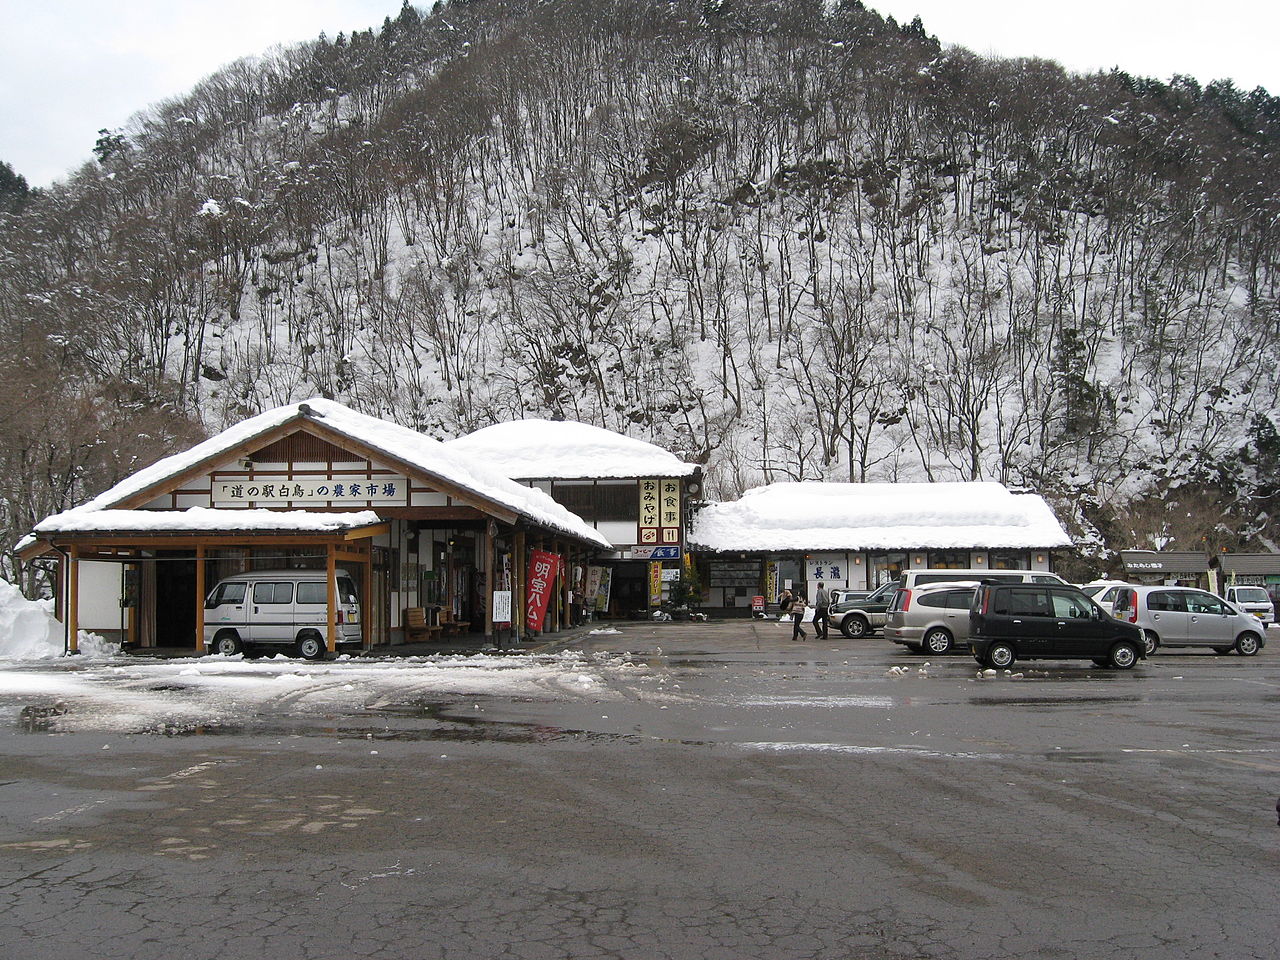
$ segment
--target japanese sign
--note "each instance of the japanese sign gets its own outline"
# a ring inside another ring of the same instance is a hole
[[[681,551],[678,546],[635,546],[630,551],[631,558],[656,560],[663,559],[680,559]]]
[[[611,590],[612,569],[606,567],[601,569],[600,581],[595,600],[595,609],[600,612],[607,612],[609,607]]]
[[[820,581],[829,584],[837,582],[843,584],[847,578],[846,557],[844,553],[826,555],[813,555],[806,557],[806,574],[805,579],[809,581]]]
[[[542,630],[549,599],[554,589],[554,582],[559,571],[560,556],[542,550],[533,550],[529,566],[526,595],[526,627],[531,630]]]
[[[641,479],[639,486],[639,539],[641,544],[681,544],[681,482],[677,479],[654,479]]]
[[[268,505],[305,504],[403,505],[407,503],[407,479],[403,477],[385,477],[371,478],[352,475],[323,478],[291,479],[260,478],[213,482],[212,487],[212,503],[217,506],[244,504]]]
[[[662,601],[662,572],[663,566],[661,562],[649,562],[649,606],[654,607],[660,606]]]
[[[509,624],[511,620],[512,595],[510,590],[496,590],[493,594],[492,619],[495,624]]]

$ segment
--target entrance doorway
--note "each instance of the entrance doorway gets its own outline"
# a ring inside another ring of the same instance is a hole
[[[195,647],[196,601],[196,571],[194,553],[187,551],[157,551],[154,563],[155,568],[154,645],[162,647]]]

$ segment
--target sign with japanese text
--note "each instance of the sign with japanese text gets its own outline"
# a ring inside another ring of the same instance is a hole
[[[496,624],[509,624],[511,620],[512,594],[510,590],[496,590],[493,594],[492,620]]]
[[[290,479],[261,478],[213,482],[212,487],[212,501],[215,506],[233,506],[239,504],[273,505],[304,504],[403,505],[407,503],[407,477],[387,477],[371,478],[356,476],[335,476],[326,478]]]
[[[651,478],[641,480],[639,484],[639,540],[641,545],[656,544],[681,544],[681,482],[677,479],[663,479]]]
[[[595,600],[595,610],[603,613],[608,611],[610,601],[612,572],[611,568],[606,567],[601,569],[599,585]]]
[[[543,550],[534,549],[529,564],[526,594],[526,627],[530,630],[542,630],[548,604],[560,566],[559,556]]]
[[[663,566],[661,562],[649,562],[649,607],[657,607],[661,605],[662,597],[662,586],[663,582],[662,575]]]
[[[585,590],[585,596],[588,606],[593,606],[594,602],[600,591],[601,577],[603,568],[599,566],[589,566],[587,570],[587,576]]]
[[[679,559],[681,555],[680,546],[635,546],[630,551],[630,557],[634,559],[648,559],[652,560],[667,559]]]
[[[846,556],[842,553],[825,555],[811,555],[806,557],[806,580],[823,582],[829,585],[836,582],[843,585],[847,577]]]

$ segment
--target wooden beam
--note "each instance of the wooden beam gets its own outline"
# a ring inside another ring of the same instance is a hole
[[[326,590],[327,600],[327,649],[330,654],[336,653],[336,638],[337,634],[336,613],[336,561],[334,545],[330,544],[327,551],[327,586]]]
[[[526,545],[524,529],[517,529],[514,538],[513,572],[514,578],[514,590],[513,619],[512,626],[514,639],[519,643],[524,637],[526,617],[524,592],[525,590],[525,553]]]
[[[368,650],[372,645],[373,641],[371,625],[375,622],[372,615],[372,587],[373,545],[371,537],[367,542],[367,555],[364,559],[360,611],[362,642],[362,650]]]
[[[67,611],[68,651],[73,654],[78,653],[79,609],[79,562],[77,548],[73,545],[68,549],[69,561],[67,595]]]
[[[197,544],[195,554],[195,574],[196,610],[195,649],[198,654],[205,652],[205,602],[206,586],[204,545]]]
[[[487,639],[492,640],[494,632],[493,609],[493,597],[496,587],[496,579],[494,538],[490,531],[491,527],[487,526],[483,533],[484,539],[485,577],[486,589],[482,595],[484,606],[484,632]]]

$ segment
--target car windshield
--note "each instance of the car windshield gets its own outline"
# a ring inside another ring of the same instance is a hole
[[[1253,588],[1238,588],[1235,592],[1235,598],[1237,602],[1262,603],[1270,602],[1270,597],[1262,587],[1255,587]]]

